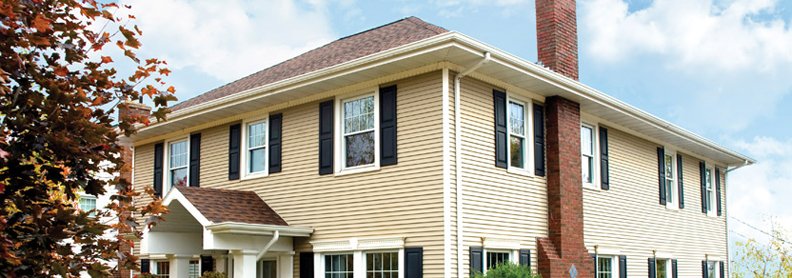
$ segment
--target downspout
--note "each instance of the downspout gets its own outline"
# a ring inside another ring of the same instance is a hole
[[[257,261],[262,259],[262,258],[268,251],[271,247],[279,238],[279,231],[277,230],[275,230],[273,234],[273,237],[258,254],[256,259]]]
[[[729,223],[728,210],[727,208],[725,217],[727,244],[726,248],[727,266],[727,274],[731,275],[732,266],[731,255],[731,247],[730,249],[731,236],[729,230]],[[727,176],[729,172],[736,170],[742,167],[750,165],[750,162],[746,159],[743,164],[732,168],[728,168],[724,171],[724,175]]]
[[[456,75],[454,79],[455,137],[455,168],[456,184],[457,234],[457,276],[461,278],[466,276],[463,273],[463,261],[462,257],[464,236],[463,229],[463,199],[462,176],[462,149],[461,98],[461,79],[477,69],[484,64],[490,61],[491,57],[490,52],[485,52],[483,59],[473,66]]]

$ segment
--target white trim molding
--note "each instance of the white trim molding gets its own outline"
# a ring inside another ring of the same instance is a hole
[[[313,251],[322,253],[329,252],[338,252],[362,250],[398,249],[404,248],[404,238],[398,237],[389,237],[385,238],[362,238],[364,239],[353,238],[342,240],[334,240],[312,241],[310,242],[313,247]]]

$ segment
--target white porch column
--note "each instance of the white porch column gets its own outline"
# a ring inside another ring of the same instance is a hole
[[[232,250],[233,260],[233,278],[255,278],[256,276],[257,262],[256,257],[259,251],[253,250]]]
[[[281,278],[293,278],[293,271],[294,267],[293,264],[293,260],[294,252],[290,252],[290,253],[279,255],[278,262],[279,263],[278,270],[278,276]]]
[[[189,262],[192,256],[188,255],[179,254],[175,255],[168,255],[169,263],[170,267],[169,268],[170,273],[170,277],[179,278],[185,277],[189,277]]]

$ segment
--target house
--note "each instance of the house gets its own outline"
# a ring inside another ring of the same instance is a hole
[[[753,160],[578,82],[575,0],[537,0],[539,63],[529,62],[469,37],[411,17],[346,37],[176,105],[166,121],[143,127],[131,138],[134,184],[138,187],[153,185],[171,211],[164,222],[147,231],[134,250],[142,256],[142,270],[164,277],[194,277],[205,271],[223,271],[234,277],[465,277],[508,261],[529,266],[544,277],[725,277],[728,271],[726,175]],[[130,105],[124,113],[148,113],[147,107]]]

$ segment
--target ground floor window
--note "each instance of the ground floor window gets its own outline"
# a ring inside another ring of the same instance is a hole
[[[374,253],[365,253],[366,275],[367,278],[398,278],[399,268],[399,261],[398,252],[378,252]]]
[[[262,261],[262,278],[276,278],[277,276],[277,270],[276,261]]]
[[[656,278],[671,278],[670,273],[670,267],[671,265],[670,260],[666,259],[657,259],[656,262]]]
[[[494,268],[498,265],[506,263],[511,261],[511,251],[493,251],[487,250],[485,258],[486,271],[487,270]]]
[[[192,260],[189,262],[189,266],[188,273],[189,278],[198,278],[201,276],[200,269],[199,261],[197,260]]]
[[[324,259],[325,271],[325,278],[352,278],[354,273],[354,262],[352,254],[335,254],[331,255],[325,255]]]
[[[720,277],[719,274],[720,269],[719,268],[719,263],[715,261],[707,261],[707,271],[708,277],[706,278],[715,278]]]
[[[169,274],[170,267],[169,266],[169,262],[167,261],[157,261],[155,265],[156,265],[156,269],[153,271],[153,275],[157,277],[170,277]]]
[[[597,256],[597,278],[610,278],[614,277],[614,262],[613,257],[605,256]]]

